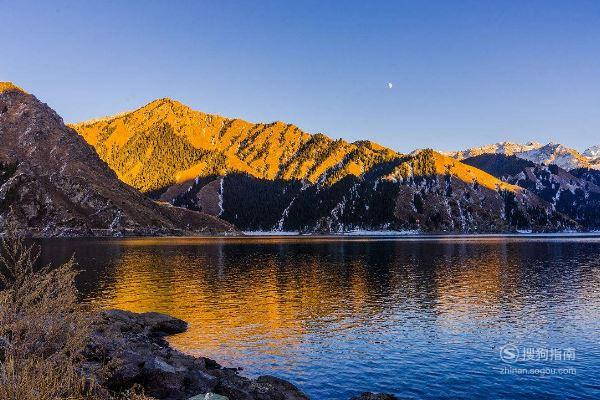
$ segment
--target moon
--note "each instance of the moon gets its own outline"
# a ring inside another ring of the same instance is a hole
[[[393,86],[392,82],[388,82],[387,85],[390,90],[391,88],[392,90]]]

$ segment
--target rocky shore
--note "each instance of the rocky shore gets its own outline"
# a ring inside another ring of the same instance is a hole
[[[175,400],[189,399],[238,400],[304,400],[310,398],[291,383],[273,376],[261,376],[255,379],[250,379],[240,375],[238,369],[223,367],[213,360],[202,357],[194,357],[171,348],[164,337],[187,330],[187,322],[170,316],[154,312],[138,314],[120,310],[110,310],[101,312],[94,326],[85,354],[84,372],[105,390],[114,393],[122,392],[134,387],[142,388],[145,395],[156,399]],[[380,394],[365,393],[351,400],[394,400],[395,396]]]

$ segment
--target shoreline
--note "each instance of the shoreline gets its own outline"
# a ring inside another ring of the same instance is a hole
[[[133,388],[141,389],[145,395],[153,399],[166,400],[200,400],[204,399],[225,400],[308,400],[311,399],[291,382],[271,375],[262,375],[252,379],[239,374],[240,368],[225,367],[213,360],[202,356],[196,357],[173,348],[165,338],[172,335],[185,332],[189,326],[185,321],[168,315],[154,312],[138,313],[116,309],[99,311],[88,344],[84,353],[86,360],[84,371],[86,377],[97,379],[102,389],[108,392],[120,393],[129,391]],[[349,400],[396,400],[395,395],[365,392],[353,397]],[[106,365],[110,365],[110,372],[106,374]]]
[[[423,232],[415,233],[387,232],[379,231],[370,232],[366,231],[358,233],[317,233],[261,232],[244,232],[240,234],[211,235],[199,234],[169,235],[103,235],[99,236],[87,235],[81,236],[53,235],[49,236],[37,235],[27,235],[22,237],[35,240],[75,240],[79,239],[104,241],[117,240],[199,240],[203,239],[212,240],[235,240],[248,241],[262,239],[303,240],[320,239],[343,240],[360,240],[365,239],[380,240],[415,240],[464,239],[522,238],[591,238],[600,237],[600,231],[574,232],[570,231],[556,232],[535,232],[459,233],[448,232],[434,233]],[[0,237],[5,237],[1,233]]]

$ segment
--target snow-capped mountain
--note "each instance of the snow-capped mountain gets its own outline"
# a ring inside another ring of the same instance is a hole
[[[579,168],[600,169],[600,146],[591,147],[582,154],[576,150],[558,143],[549,143],[544,145],[534,142],[530,142],[526,144],[520,144],[508,142],[502,142],[461,151],[446,153],[450,156],[460,160],[485,154],[501,154],[509,156],[513,155],[520,158],[542,165],[556,165],[566,170],[571,170]]]
[[[459,160],[484,154],[495,154],[514,155],[519,153],[538,149],[544,145],[536,142],[530,142],[522,144],[504,141],[506,142],[501,142],[478,147],[470,148],[462,151],[446,152],[442,153],[448,156]]]
[[[600,158],[600,145],[597,145],[590,147],[583,152],[582,155],[592,160],[594,160]]]
[[[552,205],[553,209],[568,216],[588,229],[597,230],[600,226],[600,179],[600,171],[588,169],[576,169],[569,172],[555,165],[542,165],[520,158],[498,154],[485,154],[463,160],[464,163],[485,171],[503,181],[523,188],[535,194]]]
[[[589,168],[591,167],[589,159],[585,157],[580,153],[573,149],[567,147],[561,144],[554,143],[550,143],[540,148],[514,154],[518,157],[531,161],[537,164],[546,165],[554,164],[566,170],[570,170],[578,168]]]

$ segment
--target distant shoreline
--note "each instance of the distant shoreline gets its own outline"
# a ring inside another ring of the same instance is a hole
[[[387,240],[428,240],[451,239],[484,239],[507,238],[590,238],[600,238],[600,231],[580,232],[563,232],[501,233],[439,233],[417,232],[412,233],[375,231],[371,232],[333,233],[312,233],[255,231],[256,232],[246,232],[236,235],[162,235],[150,236],[138,235],[112,236],[108,235],[98,236],[28,236],[34,240],[99,240],[103,241],[132,239],[137,240],[159,241],[166,240],[198,240],[202,239],[217,240],[236,240],[247,241],[259,239],[274,239],[305,240],[318,239],[349,240],[376,239]]]

